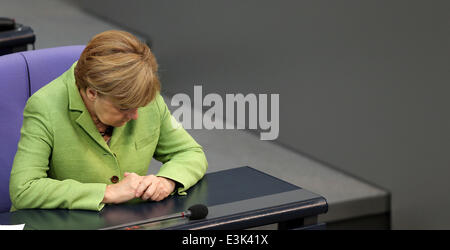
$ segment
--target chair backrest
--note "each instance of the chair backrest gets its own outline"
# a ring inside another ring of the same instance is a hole
[[[48,83],[62,74],[79,58],[84,46],[67,46],[61,47],[22,52],[0,56],[0,158],[0,212],[4,212],[9,211],[11,204],[9,193],[9,179],[14,157],[17,150],[17,146],[20,136],[20,131],[22,124],[24,107],[29,96]]]
[[[61,47],[29,51],[23,52],[21,53],[24,57],[27,63],[28,67],[31,94],[32,94],[45,85],[65,72],[79,57],[85,46],[64,46],[66,47]]]

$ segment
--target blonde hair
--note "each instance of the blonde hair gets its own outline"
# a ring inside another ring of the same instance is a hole
[[[89,87],[96,90],[102,96],[106,96],[111,97],[113,103],[122,108],[136,108],[145,106],[152,101],[160,90],[160,82],[157,74],[158,66],[155,58],[149,47],[140,41],[134,36],[128,32],[115,30],[109,30],[101,33],[93,37],[83,51],[76,65],[74,74],[78,88],[83,90]]]

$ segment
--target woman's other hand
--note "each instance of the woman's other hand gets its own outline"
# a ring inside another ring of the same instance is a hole
[[[174,191],[175,187],[175,182],[170,179],[153,175],[147,175],[149,176],[144,176],[139,186],[136,191],[135,196],[136,198],[139,197],[143,200],[147,200],[160,201],[167,197]]]

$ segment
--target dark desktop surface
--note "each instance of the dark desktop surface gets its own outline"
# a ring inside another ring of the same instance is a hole
[[[25,229],[100,229],[162,216],[178,213],[185,211],[194,204],[203,204],[209,207],[209,215],[204,219],[195,221],[184,218],[171,219],[163,222],[157,222],[140,225],[139,229],[240,229],[252,226],[274,223],[281,220],[289,220],[297,217],[316,216],[327,211],[327,203],[323,197],[249,167],[240,167],[207,174],[194,186],[188,190],[185,196],[175,195],[159,202],[133,202],[116,205],[107,205],[100,212],[80,210],[55,209],[51,210],[39,209],[20,210],[13,212],[0,214],[0,225],[17,224],[25,223]]]

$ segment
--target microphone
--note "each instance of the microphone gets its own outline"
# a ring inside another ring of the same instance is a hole
[[[184,216],[192,220],[196,220],[205,218],[206,217],[208,213],[208,209],[205,205],[201,204],[197,204],[188,208],[188,211],[182,213],[182,214],[185,213]]]
[[[202,204],[195,204],[197,205],[190,206],[187,211],[182,212],[169,215],[137,221],[118,225],[99,229],[102,230],[108,230],[119,229],[123,228],[127,230],[140,228],[138,226],[138,225],[145,224],[162,221],[177,218],[183,218],[185,217],[190,219],[191,220],[197,220],[205,218],[208,214],[208,207]]]

